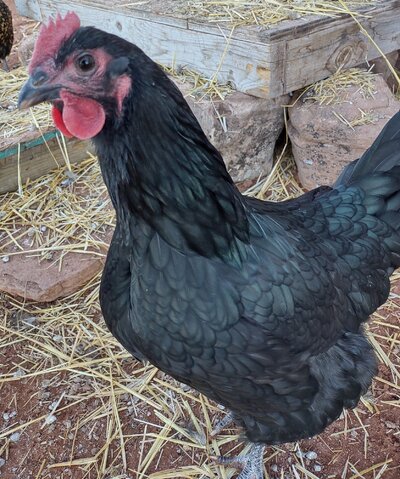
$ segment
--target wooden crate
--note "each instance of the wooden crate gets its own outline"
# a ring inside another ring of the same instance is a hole
[[[199,72],[207,77],[218,72],[218,81],[231,82],[238,91],[265,98],[273,98],[299,89],[328,76],[340,66],[351,67],[381,55],[369,39],[361,33],[358,25],[349,15],[343,15],[333,18],[310,16],[282,22],[271,28],[256,26],[235,28],[233,33],[228,27],[202,22],[168,13],[168,2],[151,0],[136,9],[123,0],[15,0],[19,13],[43,22],[57,11],[63,14],[70,10],[80,15],[83,25],[92,25],[123,37],[138,45],[154,60],[166,65],[185,66]],[[359,20],[385,54],[400,48],[400,0],[386,0],[360,10]]]
[[[89,142],[72,139],[62,143],[60,133],[54,129],[41,135],[37,133],[30,138],[19,142],[18,138],[14,138],[14,144],[0,151],[0,194],[17,190],[20,184],[24,185],[28,179],[33,180],[47,173],[58,166],[65,165],[65,157],[67,153],[70,163],[76,163],[81,161],[88,157],[88,153],[92,148]]]

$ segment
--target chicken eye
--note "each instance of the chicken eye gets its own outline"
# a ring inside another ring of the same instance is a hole
[[[79,56],[76,61],[75,63],[78,69],[86,73],[86,72],[90,72],[95,66],[95,60],[93,56],[89,54],[84,54],[80,56]]]

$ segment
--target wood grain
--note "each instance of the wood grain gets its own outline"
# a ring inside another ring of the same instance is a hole
[[[18,171],[19,169],[21,182],[23,186],[28,179],[33,180],[47,173],[58,166],[65,165],[65,159],[59,143],[60,133],[55,131],[51,131],[44,134],[44,137],[38,136],[37,138],[18,144],[11,148],[0,151],[0,194],[18,189]],[[71,164],[80,162],[88,157],[88,152],[93,150],[89,142],[74,139],[66,140],[66,148],[69,160]]]
[[[257,26],[241,27],[232,31],[225,25],[220,26],[189,18],[177,17],[131,7],[124,0],[66,0],[16,0],[17,9],[22,14],[38,20],[45,20],[56,12],[65,13],[69,10],[75,11],[81,18],[83,25],[94,25],[111,33],[119,35],[138,45],[154,60],[169,66],[186,66],[209,78],[218,71],[219,82],[231,82],[238,91],[265,98],[272,98],[289,93],[329,76],[340,66],[351,67],[380,56],[369,39],[361,33],[358,26],[350,16],[343,15],[333,18],[310,16],[282,22],[271,28]],[[358,18],[385,54],[400,49],[400,0],[388,0],[375,6],[362,9]]]

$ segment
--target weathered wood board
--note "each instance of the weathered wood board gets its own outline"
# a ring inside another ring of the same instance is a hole
[[[181,17],[175,17],[137,8],[122,0],[15,0],[17,10],[23,15],[42,21],[58,12],[64,14],[70,10],[80,15],[83,25],[93,25],[112,33],[120,35],[138,45],[154,60],[166,65],[185,66],[209,77],[217,73],[219,82],[231,82],[238,91],[266,98],[273,98],[299,89],[328,76],[340,66],[351,67],[381,55],[371,41],[361,33],[358,25],[349,15],[343,15],[333,18],[311,16],[283,22],[270,29],[258,26],[240,27],[231,31],[226,27]],[[400,0],[387,0],[361,10],[359,20],[385,54],[400,49]]]
[[[0,194],[17,190],[20,182],[23,186],[28,179],[33,180],[47,173],[58,166],[65,165],[65,154],[67,154],[70,163],[76,163],[88,158],[88,153],[92,148],[89,142],[72,139],[67,141],[62,145],[59,131],[53,130],[34,138],[17,144],[4,150],[0,150]],[[66,151],[62,151],[65,146]]]

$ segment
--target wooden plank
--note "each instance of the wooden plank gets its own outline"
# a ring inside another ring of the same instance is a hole
[[[135,10],[120,10],[115,8],[115,2],[109,0],[95,1],[88,0],[84,2],[71,0],[67,2],[59,0],[17,0],[16,3],[19,13],[38,20],[44,20],[57,11],[63,14],[70,10],[74,11],[80,16],[82,25],[95,25],[99,28],[123,37],[134,43],[148,54],[154,60],[166,65],[182,65],[208,76],[217,71],[223,57],[223,61],[218,76],[221,82],[231,82],[240,91],[247,91],[263,87],[268,87],[258,73],[258,68],[269,69],[268,56],[269,46],[264,44],[253,45],[247,42],[233,38],[229,41],[229,52],[224,56],[227,40],[217,28],[215,34],[211,33],[205,34],[189,30],[186,22],[165,17],[158,17],[159,22],[154,22],[154,15],[142,12],[139,16]],[[252,68],[248,68],[250,48],[252,52],[251,58]],[[165,22],[160,21],[167,18]]]
[[[286,64],[284,82],[279,86],[279,76],[272,78],[270,92],[271,96],[277,96],[283,93],[294,91],[327,77],[336,71],[342,65],[346,67],[356,66],[380,56],[379,52],[370,40],[360,31],[359,27],[352,18],[343,17],[334,19],[315,20],[312,24],[299,26],[296,30],[291,29],[286,25],[282,32],[270,33],[271,45],[286,44],[285,56],[281,57],[281,61]],[[389,53],[400,48],[400,0],[388,2],[376,9],[374,14],[370,13],[371,17],[362,19],[362,24],[384,53]],[[292,38],[287,38],[282,34],[286,31]],[[275,58],[279,58],[278,53]]]
[[[232,83],[236,90],[266,98],[273,98],[296,90],[328,76],[342,64],[347,68],[380,56],[372,43],[359,31],[359,27],[350,16],[342,15],[335,18],[311,16],[283,22],[271,28],[257,26],[241,27],[231,31],[228,26],[212,24],[180,16],[174,17],[168,14],[167,6],[155,8],[156,1],[149,4],[157,12],[131,7],[122,0],[31,0],[16,0],[17,9],[22,14],[38,20],[45,20],[56,12],[65,13],[69,10],[75,11],[81,18],[83,25],[94,25],[109,32],[119,35],[138,45],[154,60],[166,65],[185,66],[209,77],[218,72],[218,81]],[[373,7],[362,8],[359,20],[386,54],[400,48],[400,0],[388,0]]]
[[[341,15],[334,18],[323,16],[307,16],[281,22],[272,28],[264,28],[257,26],[243,27],[234,31],[234,37],[246,38],[254,44],[264,43],[269,46],[269,52],[267,71],[258,68],[266,85],[245,91],[256,96],[274,98],[297,90],[329,76],[340,67],[349,68],[381,56],[371,40],[361,33],[360,28],[350,15]],[[389,53],[400,48],[400,0],[390,0],[374,6],[365,7],[358,10],[358,19],[384,53]],[[188,28],[205,33],[215,26],[203,23],[199,24],[188,18]],[[224,31],[225,36],[229,33]]]
[[[28,179],[33,180],[47,173],[58,166],[65,165],[65,160],[62,149],[60,147],[60,133],[54,130],[46,133],[44,135],[16,145],[0,152],[0,194],[18,189],[18,169],[19,171],[22,184],[25,184]],[[66,141],[66,149],[70,163],[77,163],[87,158],[88,152],[94,150],[89,142],[72,139]]]

